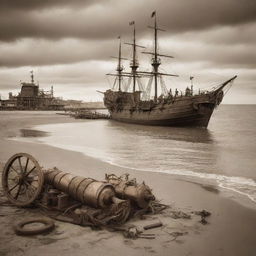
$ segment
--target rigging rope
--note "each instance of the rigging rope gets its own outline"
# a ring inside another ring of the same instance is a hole
[[[127,82],[125,86],[125,82],[124,85],[124,92],[128,92],[130,88],[131,81],[131,77],[129,77]]]
[[[132,77],[130,77],[128,78],[127,89],[127,93],[129,90],[131,85]]]
[[[117,77],[116,77],[113,84],[112,89],[113,90],[115,90],[116,83],[117,79]]]
[[[148,82],[148,84],[146,88],[145,94],[145,98],[146,100],[150,100],[151,89],[152,87],[153,76],[151,76]]]
[[[224,95],[228,94],[227,93],[233,85],[234,81],[233,79],[229,84],[229,85],[226,90],[225,92],[224,90]]]
[[[137,78],[137,81],[139,88],[140,91],[144,92],[145,90],[144,86],[139,78]]]
[[[163,95],[166,96],[168,95],[168,91],[165,84],[164,80],[162,76],[158,76],[160,77],[160,81],[162,92]]]

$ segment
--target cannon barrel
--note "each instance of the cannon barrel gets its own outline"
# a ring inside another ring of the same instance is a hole
[[[86,178],[72,175],[72,174],[61,171],[56,168],[48,170],[44,170],[44,174],[45,182],[53,186],[59,190],[69,195],[74,199],[80,202],[91,206],[97,208],[104,208],[110,206],[114,202],[115,192],[113,185],[109,183],[105,182],[101,182],[90,178]]]
[[[36,159],[32,156],[26,153],[19,153],[14,155],[7,161],[2,174],[2,179],[3,191],[9,200],[14,204],[20,206],[27,206],[34,202],[44,190],[44,185],[49,184],[54,188],[64,193],[80,203],[97,208],[109,208],[118,217],[122,220],[126,220],[128,218],[131,207],[130,201],[141,208],[147,208],[150,204],[151,201],[155,199],[150,188],[143,183],[138,185],[135,179],[129,180],[127,174],[125,179],[118,177],[114,174],[106,175],[106,181],[97,181],[93,179],[77,176],[61,171],[56,168],[44,170],[40,166]],[[50,190],[44,192],[45,196]],[[63,202],[65,197],[60,197]]]

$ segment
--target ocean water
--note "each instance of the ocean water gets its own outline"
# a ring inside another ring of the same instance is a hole
[[[172,175],[178,175],[181,179],[198,180],[203,180],[215,184],[224,189],[227,189],[244,196],[248,198],[256,203],[256,105],[221,105],[214,113],[210,121],[208,129],[194,128],[156,127],[127,124],[109,120],[82,120],[78,123],[52,124],[33,127],[33,129],[48,132],[48,136],[41,137],[25,138],[31,140],[36,140],[54,146],[84,153],[84,154],[118,166],[137,169],[142,171],[159,172],[163,172]]]

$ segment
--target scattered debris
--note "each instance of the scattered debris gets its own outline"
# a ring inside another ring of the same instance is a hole
[[[2,174],[2,185],[4,194],[12,204],[21,207],[34,205],[45,215],[53,219],[83,226],[89,226],[94,229],[104,228],[114,231],[121,231],[125,238],[135,239],[139,238],[150,239],[155,239],[155,234],[148,234],[143,231],[163,226],[161,221],[139,228],[135,226],[131,226],[125,227],[124,224],[129,220],[136,217],[145,218],[149,215],[152,215],[161,213],[165,216],[175,219],[191,219],[191,214],[179,210],[175,210],[164,204],[156,200],[151,188],[144,183],[139,184],[135,179],[130,179],[128,173],[119,177],[114,174],[106,174],[104,181],[100,181],[90,178],[80,177],[61,171],[56,168],[44,170],[31,155],[24,153],[18,153],[13,156],[7,161]],[[54,228],[54,222],[48,219],[38,219],[26,220],[19,223],[15,226],[15,233],[21,235],[32,235],[49,231]],[[211,214],[205,210],[192,212],[192,214],[201,215],[201,224],[207,224],[206,218]],[[34,223],[40,223],[45,226],[36,227],[28,229],[26,225]],[[177,237],[185,234],[185,232],[166,233],[173,235],[175,241]],[[6,202],[1,202],[2,205],[6,205]]]
[[[171,210],[170,212],[170,216],[175,219],[181,219],[179,218],[186,219],[191,219],[191,215],[188,214],[182,211],[177,211]]]
[[[208,223],[204,217],[202,217],[200,221],[201,225],[202,223],[203,225],[208,224]]]
[[[200,223],[204,225],[209,223],[208,222],[208,221],[205,219],[211,215],[211,213],[205,210],[201,210],[203,211],[196,211],[192,212],[193,214],[201,216],[201,218]]]
[[[75,112],[70,114],[70,116],[74,117],[76,119],[110,119],[110,115],[101,113],[96,111],[88,110],[78,110]]]
[[[133,225],[130,226],[126,227],[114,227],[114,230],[117,231],[122,231],[123,235],[125,238],[134,239],[140,238],[149,239],[155,239],[155,234],[142,233],[144,232],[135,226]]]
[[[188,234],[188,232],[170,232],[172,233],[167,233],[169,234],[174,237],[173,238],[171,241],[175,241],[178,237]]]
[[[163,204],[158,204],[150,188],[144,183],[138,185],[135,179],[129,180],[127,175],[124,177],[118,177],[112,174],[106,176],[106,181],[98,181],[93,179],[76,176],[61,171],[56,168],[43,170],[35,159],[31,155],[24,153],[18,153],[11,157],[5,165],[3,173],[3,190],[10,202],[17,206],[28,206],[32,204],[40,208],[43,213],[51,218],[84,226],[90,226],[94,228],[122,225],[139,212],[144,214],[158,212],[165,207]]]
[[[208,217],[212,214],[211,213],[205,210],[201,210],[203,211],[194,211],[193,213],[197,215],[199,215],[204,218]]]
[[[163,223],[159,221],[159,222],[148,225],[147,225],[143,227],[145,231],[146,230],[151,229],[163,226]]]

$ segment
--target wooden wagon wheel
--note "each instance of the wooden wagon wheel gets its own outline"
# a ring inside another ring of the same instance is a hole
[[[38,197],[41,192],[43,186],[44,180],[44,175],[38,163],[33,156],[26,153],[19,153],[12,156],[7,162],[4,168],[2,176],[2,184],[3,190],[5,194],[9,201],[18,206],[27,206],[31,204]]]

